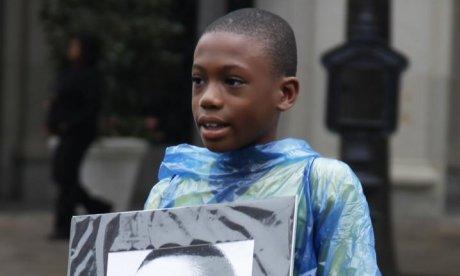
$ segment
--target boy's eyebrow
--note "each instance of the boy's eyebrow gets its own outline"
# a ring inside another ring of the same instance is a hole
[[[201,71],[205,71],[204,67],[200,65],[196,64],[193,64],[192,67],[192,69],[197,69]]]
[[[224,65],[222,68],[223,71],[229,71],[233,69],[246,69],[244,68],[246,67],[235,64],[232,64],[228,65]],[[196,69],[202,71],[206,71],[206,69],[202,66],[198,64],[193,64],[192,67],[192,69]]]

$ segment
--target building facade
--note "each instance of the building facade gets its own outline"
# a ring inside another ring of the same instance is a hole
[[[391,179],[395,188],[404,187],[423,193],[433,201],[433,207],[422,211],[435,216],[444,214],[444,205],[447,192],[447,172],[460,172],[460,115],[457,106],[460,100],[460,2],[452,0],[393,0],[391,6],[391,39],[393,47],[407,56],[410,63],[408,70],[403,73],[400,98],[398,131],[391,137]],[[40,1],[14,0],[2,0],[1,5],[1,37],[0,150],[1,156],[0,179],[0,197],[5,198],[20,198],[40,201],[52,196],[47,170],[50,154],[47,148],[47,138],[40,129],[46,113],[40,103],[48,97],[53,76],[44,34],[39,21]],[[343,42],[345,38],[346,0],[256,0],[254,5],[280,15],[292,25],[297,38],[299,63],[298,74],[301,84],[301,91],[299,101],[294,109],[283,116],[280,131],[281,137],[292,136],[308,140],[313,147],[325,156],[338,157],[339,138],[325,128],[326,73],[320,62],[320,56],[333,47]],[[221,0],[198,0],[197,31],[202,30],[210,21],[227,12],[228,2]]]

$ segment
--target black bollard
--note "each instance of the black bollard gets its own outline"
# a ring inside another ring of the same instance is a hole
[[[384,275],[397,275],[397,270],[393,246],[390,205],[391,187],[388,170],[388,136],[396,129],[397,121],[398,92],[401,72],[407,67],[407,61],[405,57],[390,48],[389,18],[390,4],[389,0],[348,0],[347,41],[343,44],[327,52],[321,59],[328,72],[327,125],[329,129],[339,134],[341,138],[341,159],[350,165],[362,182],[364,191],[370,207],[376,240],[376,245],[379,267]]]

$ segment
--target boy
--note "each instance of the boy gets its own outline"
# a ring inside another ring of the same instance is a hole
[[[159,174],[159,183],[154,186],[145,205],[145,209],[153,209],[294,195],[299,195],[298,217],[295,253],[295,275],[380,275],[375,257],[373,232],[368,209],[359,181],[347,165],[338,161],[322,158],[303,141],[294,139],[276,140],[277,126],[280,113],[291,108],[296,101],[299,89],[299,83],[296,77],[297,56],[295,38],[292,30],[288,23],[274,14],[258,9],[241,9],[220,18],[207,27],[196,46],[192,71],[192,111],[206,149],[185,144],[167,149]]]

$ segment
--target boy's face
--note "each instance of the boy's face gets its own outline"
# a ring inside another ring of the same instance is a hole
[[[223,152],[238,149],[245,146],[270,142],[276,138],[277,123],[280,109],[279,104],[282,98],[281,77],[274,77],[270,60],[265,53],[262,42],[247,36],[224,32],[205,33],[199,41],[195,49],[192,76],[193,85],[192,106],[194,118],[205,146],[212,151]]]

